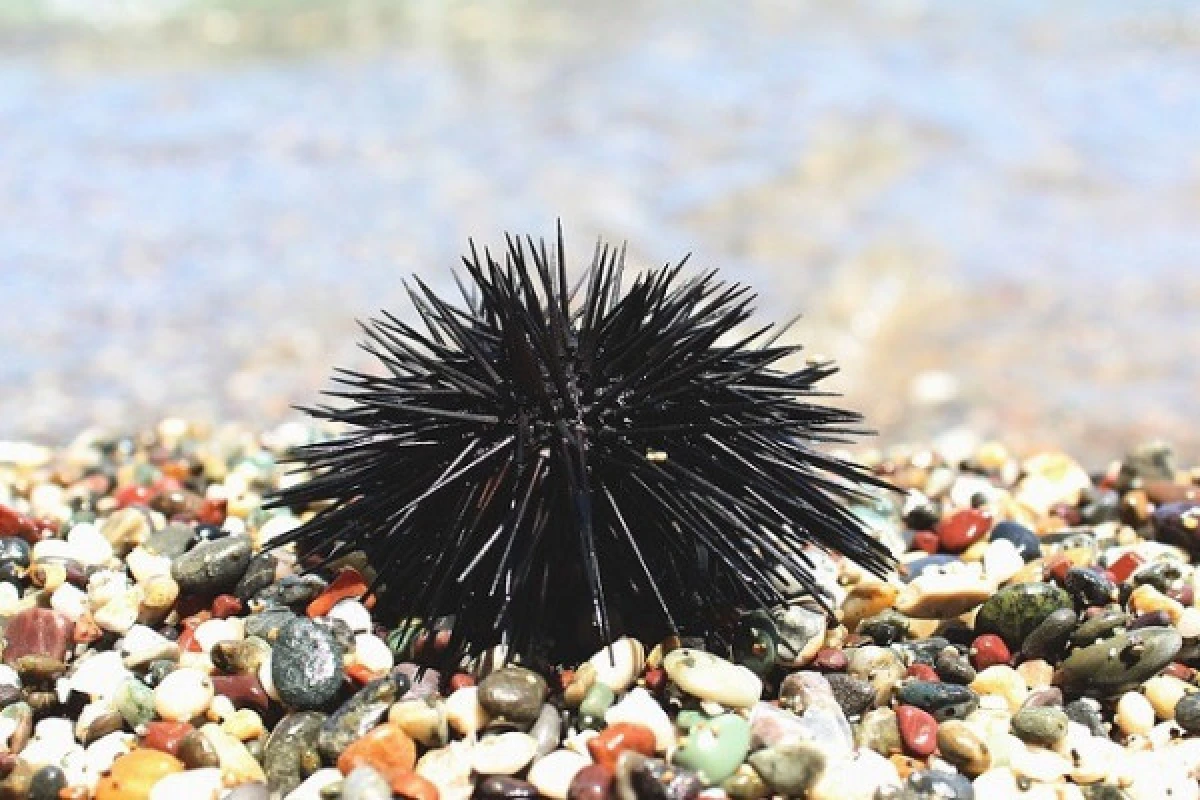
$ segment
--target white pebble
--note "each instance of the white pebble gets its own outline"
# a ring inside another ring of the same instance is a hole
[[[755,673],[743,666],[734,664],[713,654],[685,647],[669,652],[663,661],[663,666],[671,680],[685,692],[702,700],[710,700],[732,708],[748,708],[759,700],[762,690],[762,681]]]
[[[474,791],[474,780],[472,776],[472,754],[473,744],[468,740],[457,740],[443,747],[429,750],[418,761],[415,768],[416,773],[437,786],[440,800],[470,800]]]
[[[82,748],[75,741],[72,721],[57,717],[51,717],[39,721],[35,727],[34,733],[21,752],[21,760],[34,769],[49,765],[61,765],[70,753],[77,750],[82,755]]]
[[[664,752],[674,744],[676,734],[674,726],[668,714],[647,690],[641,687],[634,687],[622,699],[605,712],[605,722],[610,725],[622,722],[641,724],[652,730],[655,736],[656,750],[660,753]]]
[[[156,659],[178,660],[179,654],[179,645],[146,625],[135,624],[125,634],[119,643],[118,649],[125,661],[127,667],[133,668],[147,664]]]
[[[538,791],[540,795],[551,800],[565,800],[571,782],[577,773],[592,762],[589,758],[573,751],[560,749],[550,753],[534,762],[528,772],[527,779]]]
[[[385,642],[376,635],[368,633],[360,633],[355,636],[355,642],[354,657],[356,662],[372,672],[381,673],[391,669],[394,663],[394,654]]]
[[[90,607],[94,610],[99,609],[130,589],[130,584],[125,571],[107,570],[100,570],[93,573],[89,578],[87,588]]]
[[[94,621],[103,630],[118,634],[123,634],[133,627],[137,620],[142,599],[143,593],[140,587],[135,587],[118,595],[93,612]]]
[[[272,540],[299,527],[302,523],[300,519],[290,514],[280,514],[271,518],[259,529],[258,534],[260,546],[264,547]]]
[[[346,623],[353,632],[358,633],[371,631],[373,626],[370,613],[362,603],[355,599],[346,598],[337,602],[326,616],[331,619],[339,619]]]
[[[10,686],[20,688],[21,682],[18,674],[14,668],[6,664],[0,664],[0,686]]]
[[[1121,731],[1127,735],[1140,734],[1146,734],[1153,728],[1156,719],[1154,709],[1150,702],[1138,691],[1128,691],[1118,700],[1114,720]]]
[[[195,628],[194,639],[204,653],[209,653],[215,644],[222,641],[242,641],[245,637],[243,620],[239,618],[219,619],[214,618],[205,621]]]
[[[537,748],[537,742],[530,734],[519,732],[510,732],[502,734],[487,736],[480,740],[473,749],[472,763],[476,772],[482,775],[514,775],[528,765],[532,759]]]
[[[130,572],[138,583],[144,583],[157,576],[170,575],[171,569],[171,557],[152,553],[139,545],[126,556],[125,562]]]
[[[74,549],[66,540],[54,538],[48,538],[37,542],[32,549],[31,555],[33,562],[48,560],[69,559],[75,559]]]
[[[630,688],[640,674],[645,664],[645,654],[643,645],[635,639],[622,637],[607,647],[603,648],[588,660],[596,672],[594,681],[608,687],[618,694]]]
[[[132,675],[125,666],[121,654],[115,651],[107,651],[98,653],[78,662],[69,678],[69,685],[73,690],[89,696],[94,700],[106,700],[112,698],[123,682]]]
[[[459,734],[463,736],[469,736],[474,734],[485,726],[489,720],[488,714],[479,702],[477,685],[457,689],[446,698],[445,705],[447,720],[451,727]]]
[[[2,582],[0,585],[0,615],[8,617],[16,613],[19,609],[20,596],[16,586],[8,582]]]
[[[82,523],[74,525],[67,535],[66,540],[71,547],[75,558],[85,566],[98,566],[108,563],[113,557],[112,545],[94,524],[88,523]]]
[[[168,774],[157,781],[152,787],[148,796],[148,800],[179,800],[184,797],[190,800],[217,800],[222,794],[224,790],[220,768],[209,767]]]
[[[87,746],[84,752],[83,763],[83,768],[88,786],[93,788],[99,780],[111,767],[114,761],[119,757],[131,752],[136,742],[136,736],[120,731],[114,731],[104,736]]]
[[[1017,573],[1024,565],[1024,559],[1014,543],[1006,539],[997,539],[989,542],[983,556],[984,573],[990,581],[997,585],[1003,584]]]
[[[86,593],[68,582],[64,582],[51,594],[50,603],[52,609],[62,614],[72,621],[78,620],[89,608],[88,597]]]
[[[214,688],[211,678],[203,672],[189,668],[181,668],[170,672],[154,690],[156,710],[161,718],[171,721],[189,721],[203,712],[210,704],[214,696]]]

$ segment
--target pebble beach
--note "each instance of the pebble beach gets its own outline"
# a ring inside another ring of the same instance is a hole
[[[414,800],[758,800],[772,796],[826,800],[1156,799],[1200,798],[1200,624],[1194,555],[1200,548],[1200,469],[1178,464],[1168,444],[1146,443],[1091,472],[1065,452],[1013,453],[994,440],[957,454],[913,446],[856,455],[901,490],[855,510],[899,558],[898,572],[881,580],[836,557],[814,552],[821,584],[836,601],[831,615],[809,599],[741,615],[729,650],[710,652],[702,638],[621,639],[582,664],[522,665],[489,655],[439,673],[416,665],[444,640],[373,612],[370,565],[346,558],[322,571],[301,572],[287,548],[271,549],[271,539],[301,523],[304,511],[263,510],[263,497],[295,476],[281,466],[290,448],[322,434],[299,423],[264,431],[200,426],[174,418],[136,436],[84,433],[62,448],[0,442],[0,776],[0,797],[36,800],[269,800],[378,800],[397,796]]]

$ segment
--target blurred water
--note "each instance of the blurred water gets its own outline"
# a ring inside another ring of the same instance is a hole
[[[559,216],[580,259],[598,234],[627,240],[638,263],[662,263],[687,253],[759,288],[765,318],[805,312],[796,336],[846,367],[838,385],[890,442],[965,424],[1027,444],[1054,440],[1096,459],[1145,434],[1162,435],[1197,453],[1200,373],[1200,14],[1192,3],[826,3],[408,4],[392,3],[20,0],[0,16],[0,433],[57,439],[92,421],[127,429],[165,413],[270,421],[312,398],[334,363],[358,363],[352,318],[403,304],[402,276],[415,272],[443,285],[469,235],[495,244],[504,229],[548,234]]]

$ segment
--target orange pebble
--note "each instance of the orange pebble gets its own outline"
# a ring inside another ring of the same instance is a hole
[[[439,800],[439,793],[435,785],[423,777],[413,772],[407,772],[394,776],[390,781],[390,787],[394,794],[407,800]]]
[[[342,752],[337,761],[337,767],[344,775],[348,775],[353,769],[364,764],[372,767],[392,783],[400,775],[413,771],[416,761],[416,749],[413,741],[397,723],[386,723],[373,729],[363,737],[352,743]]]
[[[621,753],[627,750],[631,750],[648,757],[653,757],[656,750],[655,732],[646,726],[635,723],[619,722],[608,726],[596,736],[588,740],[588,749],[596,763],[615,771],[617,760]]]
[[[312,600],[307,607],[306,612],[310,618],[326,616],[336,603],[343,599],[360,597],[366,593],[368,587],[364,578],[357,570],[348,567],[341,570],[336,577],[322,593]]]
[[[184,770],[184,764],[171,755],[150,748],[140,748],[120,757],[113,763],[110,773],[101,779],[96,788],[95,800],[147,800],[152,786],[166,775]]]

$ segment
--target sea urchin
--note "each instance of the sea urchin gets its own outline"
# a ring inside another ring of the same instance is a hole
[[[653,637],[673,632],[708,633],[735,610],[770,607],[792,599],[798,588],[819,595],[808,548],[838,551],[878,574],[890,567],[889,555],[846,507],[877,481],[858,466],[824,453],[818,447],[858,432],[859,414],[818,404],[815,384],[835,371],[829,363],[810,363],[793,372],[778,365],[799,348],[778,345],[773,325],[742,335],[754,297],[747,288],[718,280],[715,271],[685,278],[684,263],[639,273],[623,290],[624,250],[598,244],[591,265],[575,286],[568,283],[561,228],[553,258],[543,242],[509,237],[502,262],[470,246],[462,304],[449,304],[417,278],[407,289],[424,331],[389,313],[365,326],[364,348],[386,367],[383,376],[339,370],[338,406],[307,409],[313,416],[345,424],[345,434],[298,449],[295,461],[312,476],[279,492],[274,504],[320,510],[276,543],[294,542],[309,565],[361,550],[377,574],[374,589],[401,619],[451,630],[445,653],[454,659],[502,643],[510,654],[566,658],[624,633]]]

